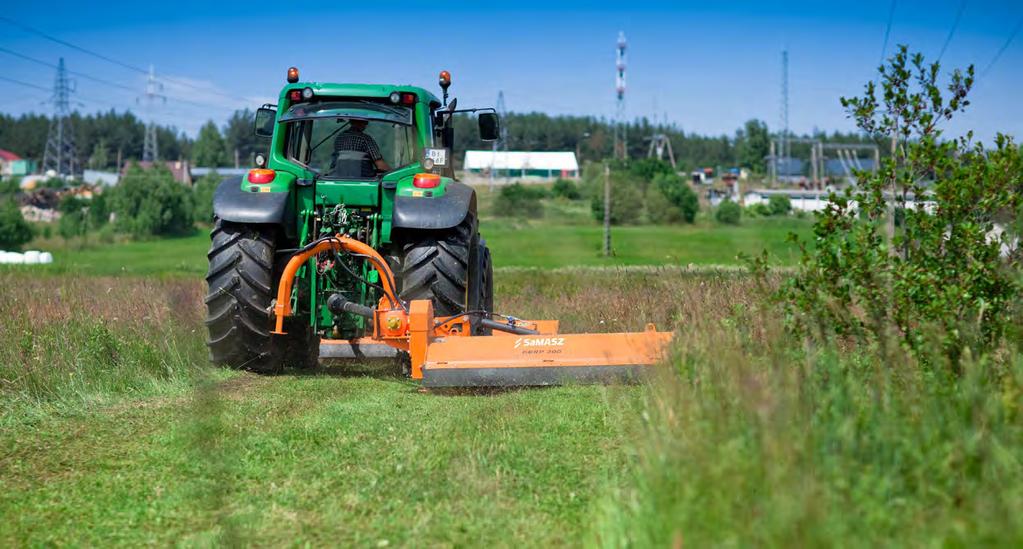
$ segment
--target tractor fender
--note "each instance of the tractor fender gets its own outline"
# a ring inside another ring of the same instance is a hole
[[[241,175],[224,179],[216,189],[213,199],[213,207],[214,215],[221,220],[238,223],[267,224],[280,224],[284,223],[291,193],[287,192],[245,192],[241,190]]]
[[[477,201],[475,191],[469,186],[459,182],[452,181],[447,184],[443,195],[433,198],[401,196],[395,196],[392,225],[393,229],[446,229],[454,227],[461,223],[468,213],[475,213],[477,208]]]

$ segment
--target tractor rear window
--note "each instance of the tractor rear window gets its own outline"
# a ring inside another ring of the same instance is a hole
[[[395,121],[392,116],[372,119],[364,109],[353,112],[339,113],[335,111],[334,116],[299,119],[289,122],[288,127],[286,151],[289,158],[317,172],[326,180],[375,179],[382,174],[415,162],[418,157],[415,148],[415,134],[413,126]]]

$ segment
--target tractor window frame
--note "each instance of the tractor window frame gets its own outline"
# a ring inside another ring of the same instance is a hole
[[[284,151],[286,159],[299,165],[306,169],[319,175],[319,181],[379,181],[386,175],[405,168],[419,162],[422,150],[416,137],[416,126],[414,117],[409,125],[386,118],[366,118],[354,116],[350,118],[364,119],[370,122],[378,122],[392,125],[396,128],[404,126],[407,151],[407,161],[393,167],[387,172],[378,173],[375,177],[354,177],[334,178],[318,169],[310,164],[313,145],[313,132],[314,124],[318,121],[335,118],[349,118],[345,116],[316,116],[312,117],[294,118],[283,122],[285,126],[285,135]]]

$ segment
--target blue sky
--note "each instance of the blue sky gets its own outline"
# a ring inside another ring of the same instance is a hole
[[[664,119],[687,130],[707,134],[730,134],[748,118],[760,118],[776,129],[780,119],[781,50],[788,48],[790,61],[790,126],[794,132],[853,129],[838,103],[838,96],[858,93],[880,62],[891,1],[833,2],[770,1],[696,2],[624,2],[607,6],[590,2],[522,1],[483,6],[483,2],[241,3],[181,1],[149,3],[9,2],[0,13],[64,40],[136,67],[154,66],[167,94],[190,102],[172,100],[152,113],[153,118],[193,134],[204,119],[223,121],[231,110],[273,100],[289,65],[299,65],[305,80],[411,83],[433,88],[440,68],[451,70],[460,105],[493,105],[499,90],[504,90],[508,110],[610,116],[614,113],[614,48],[619,29],[629,40],[627,115]],[[0,46],[53,64],[62,55],[70,69],[140,90],[136,93],[77,78],[77,91],[85,110],[116,108],[143,112],[135,97],[144,90],[145,76],[36,36],[0,20]],[[952,133],[971,128],[986,141],[997,131],[1023,135],[1023,33],[1019,33],[990,71],[979,78],[970,111],[948,128]],[[946,67],[976,64],[981,74],[1023,17],[1023,2],[968,0],[941,64]],[[887,52],[902,42],[934,59],[947,39],[963,0],[896,0]],[[0,110],[11,113],[47,111],[45,93],[0,80]],[[45,87],[53,85],[53,69],[0,52],[0,75]]]

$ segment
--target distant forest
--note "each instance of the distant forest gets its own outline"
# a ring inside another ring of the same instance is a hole
[[[753,120],[729,134],[710,136],[684,132],[676,127],[654,124],[646,119],[639,119],[627,124],[629,157],[634,158],[646,157],[650,143],[650,136],[660,133],[669,137],[679,168],[686,170],[702,167],[744,167],[762,173],[772,133],[764,122]],[[541,113],[509,113],[502,122],[507,130],[507,150],[541,150],[578,151],[581,161],[599,160],[611,156],[613,147],[613,127],[610,121],[602,118],[579,116],[552,116]],[[236,150],[241,166],[250,166],[255,153],[266,148],[267,140],[256,137],[252,130],[253,111],[237,110],[222,126],[210,121],[194,139],[173,127],[162,126],[158,128],[159,157],[166,160],[189,159],[196,165],[234,166]],[[110,111],[96,114],[73,114],[71,120],[81,167],[114,170],[120,157],[122,164],[142,156],[144,122],[131,113]],[[0,113],[0,147],[30,159],[42,160],[50,118],[37,114],[27,114],[16,117]],[[490,149],[493,145],[478,140],[474,117],[464,116],[456,120],[456,152],[472,149]],[[857,134],[819,133],[812,136],[821,140],[863,143],[870,139]],[[794,156],[809,155],[806,145],[793,144]],[[456,160],[461,162],[461,154],[456,154]]]

